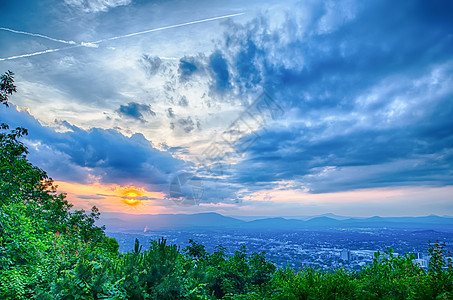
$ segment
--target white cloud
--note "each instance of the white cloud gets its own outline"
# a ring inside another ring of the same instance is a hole
[[[76,8],[88,13],[94,13],[102,11],[103,12],[107,11],[110,9],[118,6],[122,6],[130,4],[133,0],[65,0],[64,2],[68,5]]]

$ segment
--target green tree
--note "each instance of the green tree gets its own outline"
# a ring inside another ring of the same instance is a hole
[[[8,96],[13,94],[16,90],[16,86],[14,84],[14,73],[8,70],[5,74],[1,75],[0,80],[0,103],[4,104],[8,107]]]
[[[95,226],[95,222],[99,217],[99,210],[93,206],[91,213],[87,214],[82,210],[71,210],[72,206],[66,199],[66,195],[57,192],[52,180],[45,171],[35,166],[27,159],[28,149],[19,139],[28,134],[27,130],[20,127],[10,130],[8,124],[0,123],[0,130],[0,298],[17,299],[33,297],[40,289],[44,290],[65,270],[72,269],[83,252],[118,255],[118,243],[113,239],[105,236],[104,228]],[[8,107],[8,97],[16,91],[14,84],[14,74],[9,71],[0,77],[0,101]]]

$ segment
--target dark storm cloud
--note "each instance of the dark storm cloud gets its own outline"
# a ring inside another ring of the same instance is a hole
[[[1,120],[13,126],[22,126],[28,129],[30,134],[27,138],[27,145],[34,148],[30,153],[31,161],[49,172],[51,176],[67,181],[85,183],[89,180],[89,176],[99,177],[102,183],[132,184],[165,189],[169,175],[184,168],[185,162],[172,157],[169,153],[157,150],[152,145],[142,134],[137,134],[127,137],[117,131],[109,129],[92,128],[88,130],[84,130],[64,122],[59,123],[69,131],[63,133],[55,132],[52,128],[43,126],[39,122],[26,112],[19,112],[12,109],[1,108]]]
[[[216,51],[210,55],[209,60],[209,66],[212,71],[212,79],[213,81],[211,89],[217,92],[224,93],[230,86],[230,75],[228,69],[228,64],[226,60],[220,51]]]
[[[197,65],[193,62],[192,62],[187,59],[181,59],[180,62],[179,67],[178,71],[179,69],[180,74],[182,77],[189,76],[193,73],[198,70],[198,69]]]
[[[374,1],[360,7],[356,18],[327,32],[320,31],[319,27],[327,13],[326,3],[314,4],[306,13],[310,14],[311,22],[306,24],[289,13],[288,18],[281,28],[271,29],[266,17],[258,18],[246,25],[231,24],[227,27],[223,50],[229,58],[229,66],[234,71],[231,80],[246,88],[264,86],[275,94],[291,95],[283,98],[288,104],[311,109],[318,108],[351,109],[350,102],[356,94],[395,72],[400,73],[422,74],[429,66],[438,62],[443,62],[451,56],[449,49],[453,44],[451,21],[445,18],[443,22],[428,16],[437,13],[428,9],[424,14],[423,2],[416,2],[392,4],[384,1]],[[311,102],[307,103],[306,95],[312,96]],[[452,5],[443,2],[446,10]],[[220,53],[216,52],[212,54],[219,58]]]
[[[179,77],[181,81],[188,81],[186,80],[192,79],[193,76],[197,74],[204,74],[206,67],[205,68],[206,63],[206,59],[205,55],[200,53],[201,54],[199,54],[195,56],[185,56],[179,60],[179,64],[178,69]]]
[[[328,192],[363,188],[421,184],[430,185],[448,185],[453,183],[453,117],[453,91],[448,86],[453,78],[453,18],[447,17],[453,14],[453,5],[448,1],[414,1],[408,2],[373,1],[365,3],[357,2],[354,18],[341,15],[340,6],[333,8],[336,17],[332,17],[332,8],[320,2],[309,7],[302,7],[310,22],[300,19],[290,12],[281,28],[271,28],[267,16],[259,17],[245,25],[227,23],[223,46],[209,57],[216,90],[226,89],[234,81],[238,93],[246,93],[251,89],[263,87],[290,113],[289,127],[275,126],[267,129],[245,155],[245,159],[233,169],[232,182],[260,188],[265,184],[283,180],[294,180],[302,187],[307,187],[313,192]]]
[[[284,180],[299,180],[300,186],[308,187],[313,192],[331,192],[362,188],[423,184],[432,185],[446,185],[451,184],[453,177],[451,169],[453,160],[453,134],[443,140],[435,140],[431,137],[427,138],[418,134],[419,127],[415,126],[410,129],[406,128],[382,130],[363,130],[327,138],[315,139],[308,132],[305,137],[304,133],[298,134],[281,131],[274,131],[264,134],[246,154],[246,158],[235,169],[235,181],[250,185],[260,183],[269,183]],[[313,130],[323,132],[322,128]]]
[[[144,115],[144,114],[148,114],[155,117],[156,113],[155,112],[151,110],[151,106],[149,105],[141,104],[133,102],[131,102],[126,105],[120,105],[120,107],[117,111],[120,116],[123,116],[141,121],[141,122],[145,122]]]
[[[178,69],[179,77],[181,81],[195,80],[193,75],[197,74],[208,77],[211,81],[210,90],[213,95],[220,93],[223,94],[231,88],[231,83],[230,81],[231,77],[227,60],[221,51],[217,50],[209,55],[209,58],[202,54],[198,54],[197,56],[186,56],[180,59]]]
[[[199,70],[200,66],[198,62],[195,57],[185,57],[180,59],[180,61],[178,71],[182,79],[183,78],[190,77],[193,73]]]

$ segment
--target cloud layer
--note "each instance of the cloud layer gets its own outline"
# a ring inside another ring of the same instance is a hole
[[[453,11],[451,4],[441,0],[429,5],[423,1],[395,4],[379,1],[370,2],[365,6],[348,1],[332,6],[326,2],[304,7],[305,18],[299,18],[298,11],[288,13],[283,23],[272,29],[269,18],[265,15],[245,24],[227,23],[221,52],[212,53],[217,57],[228,57],[229,75],[222,76],[233,82],[238,94],[262,86],[275,97],[288,113],[285,120],[267,129],[245,155],[244,159],[234,169],[234,182],[257,188],[282,181],[292,180],[300,187],[316,193],[391,186],[418,185],[450,185],[453,181],[453,124],[450,117],[453,110],[453,89],[449,84],[453,77],[453,39],[451,34],[452,20],[445,15],[444,10]],[[222,86],[225,80],[213,75],[213,80]],[[351,9],[341,11],[341,6]]]
[[[18,60],[16,65],[5,61],[0,66],[18,71],[19,94],[11,102],[30,109],[33,117],[24,112],[8,114],[8,121],[31,128],[29,141],[33,159],[58,179],[79,182],[98,179],[106,183],[145,185],[162,188],[180,170],[198,171],[205,178],[205,202],[235,204],[267,190],[318,194],[368,189],[429,186],[432,190],[453,184],[453,89],[451,83],[453,79],[453,4],[447,0],[398,2],[353,0],[284,2],[266,1],[193,2],[147,3],[143,1],[68,1],[55,7],[55,18],[33,30],[36,24],[15,21],[5,15],[5,26],[40,33],[58,40],[79,41],[106,40],[133,32],[245,11],[246,15],[233,19],[187,26],[100,44],[98,48],[80,48]],[[213,142],[224,155],[231,151],[222,140],[222,135],[263,89],[283,108],[284,116],[267,122],[258,132],[244,134],[243,139],[257,140],[218,177],[214,178],[198,162]],[[32,36],[11,36],[12,32],[0,32],[7,42],[0,46],[1,57],[52,48],[57,42]],[[53,129],[40,124],[37,120],[52,125]],[[39,10],[43,16],[53,13]]]
[[[63,0],[68,6],[76,8],[88,13],[104,12],[112,8],[119,6],[127,5],[131,3],[131,0]]]
[[[107,129],[93,128],[85,130],[64,121],[55,121],[56,128],[43,126],[35,119],[25,111],[19,111],[12,108],[8,109],[3,106],[0,110],[1,120],[13,126],[22,126],[28,129],[30,134],[25,141],[30,150],[30,158],[32,162],[49,172],[49,175],[56,179],[71,182],[85,183],[98,182],[104,184],[110,184],[129,185],[133,184],[146,187],[151,191],[162,191],[167,192],[167,184],[172,174],[182,171],[189,165],[185,162],[175,158],[169,153],[155,149],[152,144],[139,132],[128,137],[113,129]]]

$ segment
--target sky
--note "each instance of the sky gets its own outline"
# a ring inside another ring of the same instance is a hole
[[[215,212],[233,216],[303,216],[330,213],[356,217],[390,216],[453,215],[453,2],[446,0],[419,1],[357,0],[329,1],[236,1],[54,0],[0,1],[0,72],[13,71],[18,92],[10,98],[10,108],[0,107],[0,121],[28,128],[30,134],[23,140],[30,152],[29,159],[48,173],[75,208],[88,209],[94,205],[104,212],[120,212],[138,214]]]

